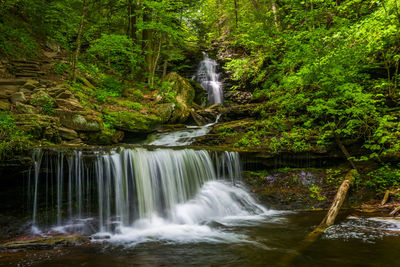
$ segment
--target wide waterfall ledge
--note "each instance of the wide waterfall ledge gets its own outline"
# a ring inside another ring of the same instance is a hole
[[[139,243],[151,240],[173,240],[181,242],[201,241],[205,239],[217,242],[234,242],[245,239],[232,233],[224,233],[209,226],[215,223],[230,225],[248,223],[260,220],[277,212],[261,207],[241,182],[242,170],[238,152],[213,152],[189,149],[175,150],[171,149],[119,148],[108,151],[83,151],[76,149],[65,151],[60,149],[46,150],[37,149],[33,151],[34,168],[29,176],[28,191],[29,205],[32,211],[32,229],[37,233],[82,233],[91,235],[96,239],[109,239],[110,241]]]

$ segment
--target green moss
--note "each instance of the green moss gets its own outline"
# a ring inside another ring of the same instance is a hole
[[[105,113],[105,119],[109,125],[113,128],[119,129],[124,131],[135,132],[149,132],[153,131],[156,126],[161,123],[161,119],[157,116],[152,114],[150,115],[144,115],[135,112],[117,111],[105,112]]]

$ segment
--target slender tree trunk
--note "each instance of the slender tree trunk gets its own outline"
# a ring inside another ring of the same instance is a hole
[[[76,40],[77,45],[74,57],[73,68],[73,75],[72,79],[74,83],[76,80],[76,74],[79,56],[81,46],[81,42],[83,29],[85,16],[87,4],[87,0],[83,0],[83,5],[81,19],[79,28],[78,32],[77,41]]]
[[[274,18],[274,23],[277,29],[279,29],[279,24],[277,16],[277,9],[276,5],[275,0],[271,0],[271,6]]]
[[[237,30],[238,26],[238,5],[237,0],[234,0],[235,17],[235,27]]]

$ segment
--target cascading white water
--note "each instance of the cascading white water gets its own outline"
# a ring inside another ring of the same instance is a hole
[[[111,239],[119,242],[131,238],[138,243],[149,238],[170,239],[173,232],[178,231],[184,239],[193,231],[201,231],[196,234],[214,234],[217,239],[222,237],[205,224],[212,221],[222,221],[227,218],[257,216],[268,211],[258,204],[240,183],[241,165],[238,153],[234,152],[219,153],[187,149],[180,150],[164,149],[147,150],[142,148],[127,149],[122,148],[107,152],[74,151],[69,153],[58,151],[47,151],[35,150],[33,154],[35,165],[30,190],[33,194],[32,206],[34,228],[44,229],[56,225],[52,230],[64,232],[109,233]]]
[[[223,87],[216,69],[218,64],[215,60],[210,59],[206,53],[204,53],[204,59],[200,63],[196,76],[198,81],[204,90],[208,92],[208,99],[211,105],[216,104],[223,103]]]

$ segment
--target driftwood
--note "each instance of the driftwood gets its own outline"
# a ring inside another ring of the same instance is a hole
[[[400,206],[397,206],[390,214],[391,216],[395,216],[398,211],[399,213],[400,209]]]
[[[400,189],[398,189],[395,191],[386,190],[384,197],[382,200],[381,205],[385,205],[389,199],[391,195],[395,195],[399,193],[400,191]]]
[[[355,180],[355,176],[359,174],[356,169],[351,169],[346,175],[336,195],[326,216],[318,226],[301,242],[297,248],[295,253],[288,255],[288,257],[284,258],[283,265],[286,266],[290,266],[295,257],[312,245],[322,234],[328,227],[333,225],[343,203],[347,195],[348,190],[353,184]]]

